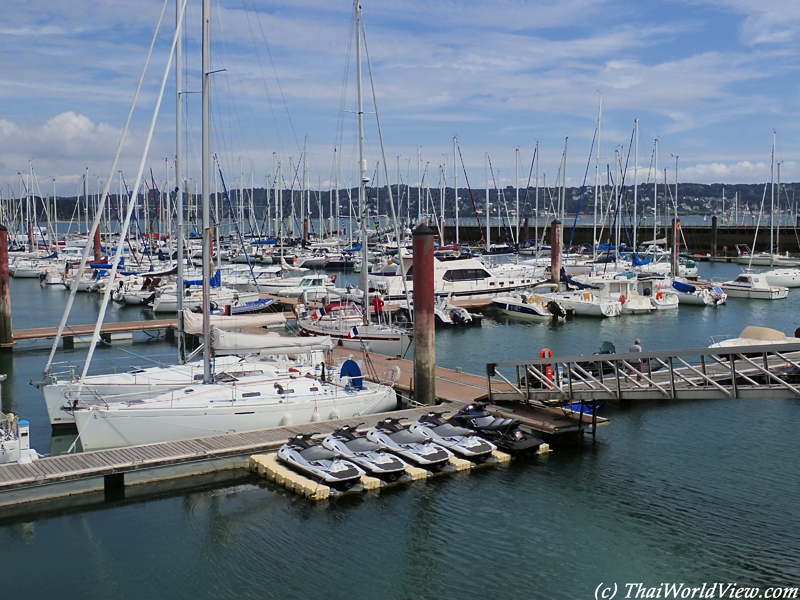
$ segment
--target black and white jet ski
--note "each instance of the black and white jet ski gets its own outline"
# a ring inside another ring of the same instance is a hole
[[[404,474],[407,464],[400,458],[389,452],[384,444],[367,439],[356,431],[356,427],[346,425],[337,429],[326,437],[322,443],[325,448],[340,455],[359,466],[370,475],[390,482],[395,481]]]
[[[388,450],[417,466],[429,469],[441,470],[453,455],[449,450],[432,442],[428,437],[418,432],[409,431],[407,427],[400,423],[400,419],[387,418],[380,421],[367,434],[367,438],[371,441],[385,445]]]
[[[418,432],[429,438],[435,443],[448,449],[458,456],[471,461],[482,462],[486,460],[496,448],[495,445],[481,438],[474,430],[452,424],[445,419],[442,412],[429,412],[408,428],[412,432]]]
[[[529,452],[535,452],[544,442],[539,438],[524,432],[519,429],[520,420],[515,419],[496,417],[487,410],[485,404],[476,402],[467,405],[447,420],[452,424],[472,429],[482,437],[490,441],[502,450],[512,454],[519,454]]]
[[[342,458],[339,453],[317,445],[311,438],[312,434],[299,434],[289,440],[278,450],[278,458],[291,469],[311,479],[330,486],[336,489],[346,491],[353,487],[365,473],[360,467]]]

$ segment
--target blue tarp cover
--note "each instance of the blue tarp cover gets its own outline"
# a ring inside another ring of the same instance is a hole
[[[689,284],[683,283],[678,281],[674,281],[672,285],[673,288],[680,292],[685,293],[691,294],[695,292],[696,288]]]

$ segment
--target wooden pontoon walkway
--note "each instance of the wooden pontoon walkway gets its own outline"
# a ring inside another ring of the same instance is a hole
[[[156,319],[150,320],[128,322],[104,323],[101,327],[101,335],[106,334],[164,329],[177,329],[177,319]],[[13,341],[52,338],[57,335],[58,327],[23,329],[13,330]],[[66,337],[85,337],[89,340],[94,331],[95,324],[87,325],[66,326],[62,335]]]
[[[175,442],[170,442],[42,458],[31,463],[0,465],[0,507],[27,501],[39,500],[105,489],[110,484],[117,486],[132,482],[140,483],[165,479],[177,475],[157,474],[158,470],[183,467],[182,475],[205,472],[214,469],[200,464],[243,456],[244,464],[250,455],[277,449],[291,437],[299,433],[317,433],[323,436],[345,424],[353,426],[363,424],[362,428],[370,428],[389,414],[394,417],[404,417],[412,422],[427,412],[429,408],[416,408],[401,411],[248,432],[227,434]],[[446,403],[436,410],[458,410],[460,405],[452,406]],[[226,469],[241,466],[235,461],[228,460]],[[142,471],[151,471],[149,476],[142,477]]]

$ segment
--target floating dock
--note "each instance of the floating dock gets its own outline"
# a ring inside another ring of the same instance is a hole
[[[236,468],[248,468],[250,456],[276,450],[294,435],[317,433],[325,435],[344,425],[370,427],[390,414],[393,418],[404,417],[412,422],[431,410],[426,407],[331,421],[304,424],[257,431],[227,434],[196,439],[42,458],[27,464],[0,464],[0,515],[4,506],[93,492],[105,492],[124,497],[124,489],[128,486]],[[456,412],[461,406],[446,404],[436,408]]]

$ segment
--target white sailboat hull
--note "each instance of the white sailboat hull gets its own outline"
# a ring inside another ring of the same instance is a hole
[[[185,440],[224,434],[261,430],[289,425],[356,416],[388,411],[396,408],[396,396],[393,389],[385,386],[374,386],[359,392],[349,393],[341,389],[330,395],[311,396],[305,395],[298,399],[276,396],[259,402],[245,401],[231,401],[229,391],[227,401],[220,399],[207,406],[170,408],[169,404],[147,409],[134,405],[130,407],[117,407],[113,410],[95,409],[76,412],[76,420],[84,450],[89,451],[107,448]]]

